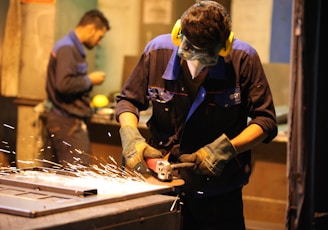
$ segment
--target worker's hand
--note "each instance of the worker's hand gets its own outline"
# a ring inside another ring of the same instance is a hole
[[[101,71],[95,71],[88,74],[90,80],[92,84],[93,85],[97,85],[102,84],[105,79],[105,74],[106,76],[105,72]]]
[[[143,174],[148,174],[149,170],[145,162],[145,158],[162,158],[162,153],[158,150],[147,144],[145,140],[140,133],[138,129],[131,126],[124,126],[119,129],[123,150],[123,154],[125,166],[130,169],[133,169]]]
[[[196,173],[206,175],[219,176],[222,172],[225,166],[232,158],[236,156],[237,152],[226,135],[223,134],[213,142],[201,148],[197,151],[191,154],[182,154],[179,158],[179,162],[190,162],[195,163],[194,170]]]

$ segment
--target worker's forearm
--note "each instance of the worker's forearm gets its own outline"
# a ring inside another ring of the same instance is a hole
[[[259,125],[253,124],[249,126],[244,130],[237,136],[231,140],[232,145],[236,148],[237,152],[240,153],[248,150],[252,148],[257,144],[263,141],[268,135],[268,134],[264,132],[262,128]]]
[[[138,119],[136,115],[130,112],[125,112],[121,114],[120,115],[118,119],[121,127],[126,126],[131,126],[137,128],[138,124]]]
[[[253,124],[249,126],[242,132],[237,136],[231,140],[232,145],[235,147],[238,153],[246,151],[252,148],[257,144],[263,141],[267,136],[267,134],[263,131],[261,127],[255,124]],[[126,126],[131,126],[137,128],[138,124],[138,119],[136,115],[130,112],[125,112],[119,115],[119,122],[121,127]]]

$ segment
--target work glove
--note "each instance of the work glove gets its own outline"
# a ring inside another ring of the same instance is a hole
[[[195,152],[191,154],[182,154],[179,158],[179,162],[190,162],[195,163],[193,170],[198,174],[215,176],[219,176],[222,172],[225,166],[232,158],[236,156],[237,152],[226,135],[222,133],[222,135],[211,143],[201,148]]]
[[[145,140],[140,133],[138,129],[131,126],[123,126],[119,131],[121,139],[123,151],[124,162],[126,167],[137,171],[142,174],[148,174],[149,170],[145,161],[145,158],[162,158],[162,153],[158,150],[147,144]]]

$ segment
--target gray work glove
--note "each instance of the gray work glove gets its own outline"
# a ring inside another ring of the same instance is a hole
[[[125,165],[127,168],[135,170],[143,174],[150,173],[145,161],[145,158],[162,158],[162,153],[158,150],[147,144],[145,140],[140,133],[139,130],[131,126],[123,126],[119,131],[121,139],[123,151],[123,156],[125,161]]]
[[[221,174],[225,166],[232,158],[236,156],[237,152],[226,135],[222,133],[222,135],[211,143],[201,148],[195,152],[191,154],[182,154],[179,158],[179,162],[190,162],[195,163],[194,170],[196,173],[205,175],[218,176]]]

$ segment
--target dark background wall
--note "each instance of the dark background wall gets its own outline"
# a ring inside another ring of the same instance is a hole
[[[290,58],[291,36],[292,4],[292,0],[284,1],[278,0],[274,0],[273,2],[272,25],[271,38],[270,51],[271,49],[270,56],[270,62],[286,63],[290,63]]]
[[[4,97],[0,96],[0,133],[0,167],[15,166],[16,139],[17,133],[16,134],[17,114],[17,107],[14,102],[14,98]]]
[[[14,102],[14,98],[4,97],[0,95],[0,142],[1,140],[0,147],[0,167],[2,166],[6,167],[9,165],[2,165],[1,161],[2,162],[9,162],[10,166],[14,166],[14,162],[15,158],[14,155],[16,147],[16,129],[15,129],[17,122],[17,108]],[[4,29],[5,21],[9,4],[9,0],[1,0],[0,3],[0,58],[2,55],[2,48]],[[1,57],[0,59],[0,67],[1,65]]]

